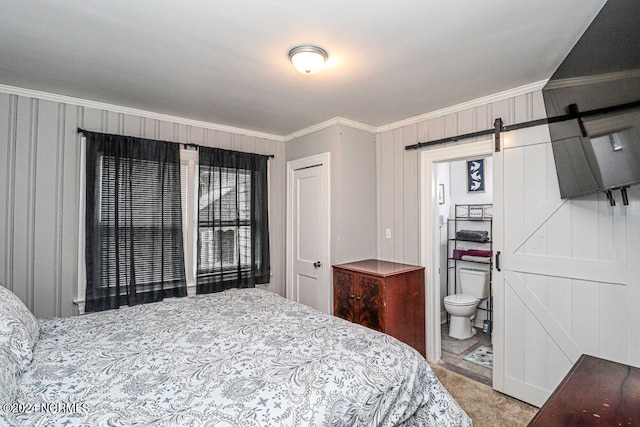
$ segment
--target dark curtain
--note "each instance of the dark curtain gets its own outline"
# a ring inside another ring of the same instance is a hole
[[[269,282],[270,269],[267,186],[267,168],[268,156],[203,147],[199,148],[199,192],[198,227],[197,293],[219,292],[231,288],[245,288]]]
[[[86,289],[85,312],[99,311],[161,300],[165,297],[186,296],[186,283],[183,250],[179,144],[124,136],[83,131],[86,137],[86,249],[87,284]]]

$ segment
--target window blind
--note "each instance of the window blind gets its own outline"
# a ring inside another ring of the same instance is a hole
[[[183,251],[179,148],[177,144],[124,136],[85,132],[87,139],[87,173],[86,250],[87,272],[86,311],[97,311],[160,300],[166,296],[186,296],[186,287]]]
[[[233,287],[252,287],[256,284],[268,283],[270,278],[267,184],[267,166],[268,156],[204,147],[200,147],[199,157],[198,244],[197,273],[197,293],[216,292]]]

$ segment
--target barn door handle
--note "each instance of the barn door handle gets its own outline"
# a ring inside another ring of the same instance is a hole
[[[500,257],[501,253],[502,252],[498,251],[495,258],[496,260],[496,269],[497,271],[501,271],[500,262]]]
[[[317,262],[314,262],[313,266],[316,268],[320,268],[321,266],[321,262],[319,261],[315,261]]]

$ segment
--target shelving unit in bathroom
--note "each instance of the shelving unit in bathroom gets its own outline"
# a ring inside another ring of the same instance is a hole
[[[493,243],[492,237],[493,209],[493,204],[463,204],[454,206],[454,217],[448,220],[447,235],[447,295],[457,293],[457,287],[458,267],[464,267],[484,270],[486,268],[480,266],[487,266],[489,274],[490,283],[492,283]],[[457,251],[458,246],[464,246],[463,250],[479,250],[488,251],[492,254],[484,260],[474,259],[462,259]],[[462,230],[483,231],[488,231],[488,240],[484,241],[459,238],[457,233]],[[486,319],[492,326],[492,286],[490,286],[489,298],[480,304],[477,309],[486,312]]]

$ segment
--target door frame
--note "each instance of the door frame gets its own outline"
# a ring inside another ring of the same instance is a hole
[[[287,162],[287,183],[286,232],[286,279],[285,294],[286,298],[291,299],[293,293],[294,275],[293,269],[294,245],[293,238],[294,234],[293,230],[294,224],[294,172],[297,170],[321,165],[324,169],[324,181],[322,184],[324,188],[326,197],[325,204],[325,210],[321,214],[321,220],[326,231],[323,241],[321,250],[322,256],[322,269],[324,281],[322,284],[325,290],[324,295],[324,309],[326,313],[332,314],[333,310],[332,298],[330,244],[330,207],[331,203],[330,180],[330,153],[326,152],[315,155],[299,159],[293,160]]]
[[[441,358],[441,349],[440,276],[439,268],[440,262],[440,247],[439,226],[436,220],[438,209],[437,182],[437,163],[447,162],[482,156],[485,157],[493,155],[493,139],[448,146],[439,148],[423,150],[420,154],[420,186],[419,190],[420,200],[420,243],[421,265],[426,268],[425,277],[425,308],[426,354],[428,362],[438,362]]]

